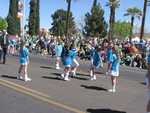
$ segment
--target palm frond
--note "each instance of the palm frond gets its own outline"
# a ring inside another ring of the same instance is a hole
[[[108,0],[110,1],[106,3],[106,6],[117,8],[120,6],[120,0]]]
[[[130,14],[129,13],[125,13],[124,16],[129,16]]]
[[[142,12],[139,8],[135,7],[131,7],[133,8],[128,8],[125,14],[123,15],[127,16],[131,16],[140,17],[142,16]]]

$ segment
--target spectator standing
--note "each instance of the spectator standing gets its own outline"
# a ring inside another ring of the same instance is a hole
[[[8,35],[6,30],[3,30],[1,38],[1,42],[0,40],[2,49],[2,55],[1,53],[2,56],[0,58],[2,57],[2,59],[0,59],[1,61],[3,59],[2,63],[5,64],[6,62],[6,58],[8,46],[9,41],[8,43]]]

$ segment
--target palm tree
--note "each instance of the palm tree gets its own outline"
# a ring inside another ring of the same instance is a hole
[[[140,40],[142,40],[144,32],[145,21],[147,9],[148,3],[150,3],[150,0],[144,0],[143,14],[142,19],[141,29],[140,36]]]
[[[110,7],[110,17],[109,22],[110,26],[109,24],[109,30],[108,39],[111,40],[112,40],[113,36],[113,32],[115,20],[115,15],[116,11],[115,13],[116,9],[117,8],[118,8],[120,4],[119,5],[120,0],[109,0],[109,2],[105,5]]]
[[[134,22],[135,18],[139,18],[139,20],[142,15],[142,11],[136,7],[132,7],[134,8],[128,8],[125,14],[123,15],[126,16],[131,16],[131,26],[129,39],[131,43],[132,36],[133,34],[133,30]]]

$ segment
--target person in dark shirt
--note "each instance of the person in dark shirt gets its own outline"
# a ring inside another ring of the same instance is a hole
[[[2,57],[3,59],[3,61],[1,61],[2,59],[0,59],[1,62],[4,64],[6,63],[6,58],[8,45],[8,35],[6,31],[7,30],[3,30],[0,42],[2,50],[2,53],[0,58]]]

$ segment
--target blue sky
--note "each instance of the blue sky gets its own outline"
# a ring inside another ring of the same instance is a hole
[[[41,27],[48,28],[50,28],[52,20],[51,19],[51,14],[53,14],[56,10],[61,8],[66,9],[67,9],[67,5],[65,1],[66,0],[40,0],[40,21]],[[86,12],[90,11],[91,7],[93,3],[93,0],[73,0],[71,10],[73,13],[74,18],[75,16],[75,20],[77,24],[78,26],[79,24],[79,23],[83,22],[84,16]],[[142,8],[143,6],[143,1],[145,0],[120,0],[120,6],[116,11],[116,20],[125,20],[129,21],[130,19],[129,17],[125,17],[123,16],[127,8],[137,6],[135,7]],[[5,17],[6,17],[8,13],[9,1],[10,0],[1,0],[0,7],[0,16]],[[106,2],[109,0],[98,0],[105,11],[105,18],[107,22],[109,19],[109,9],[110,8],[106,7]],[[149,7],[148,9],[146,19],[146,24],[145,29],[146,27],[146,32],[150,32],[150,13],[148,13],[150,9]],[[25,0],[26,4],[26,18],[28,17],[29,7],[28,3],[29,3],[30,0]],[[136,20],[135,23],[138,26],[142,25],[141,24],[141,20],[140,22],[137,18]]]

